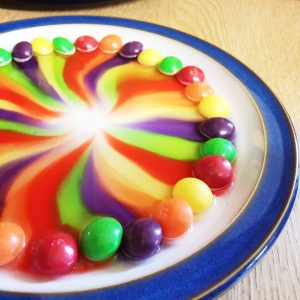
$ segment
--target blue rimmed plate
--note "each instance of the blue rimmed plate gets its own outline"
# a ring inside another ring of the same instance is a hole
[[[185,65],[194,65],[201,66],[205,72],[207,80],[217,92],[227,99],[232,110],[231,117],[237,127],[237,145],[239,157],[235,167],[235,183],[230,192],[219,198],[215,206],[195,223],[193,231],[177,241],[170,247],[164,247],[162,251],[151,259],[138,263],[119,262],[103,269],[84,274],[70,275],[56,280],[44,282],[34,282],[16,274],[0,270],[0,299],[9,299],[12,294],[17,299],[25,296],[29,299],[52,297],[56,299],[67,297],[82,299],[106,298],[171,299],[199,297],[210,298],[217,296],[247,272],[271,246],[281,231],[290,213],[296,196],[298,172],[298,158],[296,138],[289,118],[277,99],[265,84],[250,70],[234,58],[217,48],[197,38],[175,30],[160,26],[131,20],[102,17],[56,17],[19,21],[0,25],[1,41],[0,47],[10,49],[20,40],[31,40],[39,35],[52,38],[62,33],[72,40],[81,35],[88,34],[100,39],[106,34],[117,33],[126,41],[137,40],[143,42],[146,48],[154,47],[160,50],[163,55],[175,55],[181,58]]]

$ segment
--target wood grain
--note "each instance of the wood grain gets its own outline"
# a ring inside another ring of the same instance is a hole
[[[271,88],[283,103],[293,119],[296,130],[300,133],[300,1],[291,0],[161,0],[141,0],[137,1],[125,1],[118,4],[103,6],[97,6],[83,9],[69,10],[54,10],[35,11],[12,9],[0,9],[1,22],[13,21],[19,19],[58,15],[102,15],[136,19],[160,24],[187,32],[214,44],[235,56],[259,75]],[[292,299],[300,299],[300,208],[299,201],[297,201],[287,225],[273,247],[262,261],[242,280],[223,295],[219,299]]]

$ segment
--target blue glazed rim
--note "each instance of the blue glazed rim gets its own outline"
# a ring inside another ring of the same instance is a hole
[[[173,29],[149,23],[133,20],[108,17],[78,16],[65,16],[61,17],[52,17],[24,20],[0,24],[0,33],[31,27],[60,24],[100,24],[127,27],[147,31],[171,38],[188,45],[205,53],[220,63],[242,82],[254,99],[264,120],[268,145],[268,149],[264,172],[255,194],[245,210],[235,223],[217,239],[206,247],[189,258],[163,271],[132,282],[108,288],[87,292],[70,294],[48,295],[21,294],[4,292],[0,294],[0,300],[11,299],[12,295],[16,299],[92,299],[173,299],[192,298],[211,299],[221,294],[250,270],[271,247],[281,232],[289,216],[296,198],[298,183],[298,146],[294,128],[287,113],[273,93],[257,75],[235,58],[218,48],[206,42],[195,37]]]

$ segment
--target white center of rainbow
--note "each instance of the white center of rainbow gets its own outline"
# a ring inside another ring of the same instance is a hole
[[[82,108],[73,109],[68,112],[62,119],[62,125],[67,127],[74,131],[84,135],[85,137],[88,136],[93,135],[103,128],[108,122],[104,114],[100,109],[94,108],[86,108],[80,107]]]

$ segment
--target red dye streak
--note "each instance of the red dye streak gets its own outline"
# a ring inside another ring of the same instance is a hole
[[[5,131],[1,131],[0,138],[0,144],[6,144],[10,143],[14,145],[15,146],[19,144],[21,144],[25,142],[27,143],[34,142],[40,142],[54,140],[58,138],[56,137],[34,136],[33,136],[15,132]]]
[[[58,230],[62,230],[63,226],[59,225],[60,223],[57,207],[56,198],[58,190],[61,184],[74,165],[80,158],[89,145],[90,140],[58,161],[45,168],[33,181],[28,184],[26,192],[26,196],[27,200],[26,207],[32,230],[32,239],[43,233]],[[30,245],[26,249],[21,264],[17,267],[24,271],[31,271],[29,253]]]
[[[46,108],[41,106],[25,96],[18,93],[8,88],[0,87],[0,99],[5,100],[6,100],[13,103],[26,110],[27,112],[37,116],[57,117],[62,113],[49,110]]]
[[[107,133],[105,133],[106,138],[110,145],[117,151],[128,158],[133,161],[137,164],[147,172],[157,179],[165,183],[170,185],[174,185],[177,181],[185,177],[192,177],[192,167],[193,163],[183,161],[175,160],[160,156],[154,153],[150,152],[144,150],[131,145],[125,143],[115,138]]]
[[[90,53],[85,53],[77,52],[72,56],[68,58],[65,65],[64,72],[63,76],[66,83],[70,89],[86,102],[90,103],[91,99],[90,99],[86,90],[83,83],[81,82],[82,78],[79,73],[86,73],[90,70],[87,70],[87,64],[91,62],[92,60],[99,59],[101,52],[97,51],[94,51]],[[110,57],[107,57],[102,54],[104,61]],[[98,64],[102,62],[99,60]]]
[[[86,258],[81,254],[79,254],[79,260],[75,267],[73,271],[73,273],[84,273],[88,271],[95,270],[97,270],[109,267],[113,262],[115,259],[115,257],[110,258],[104,261],[99,262],[93,261],[91,261]]]
[[[118,102],[115,107],[117,107],[121,105],[125,102],[132,98],[141,95],[148,95],[151,99],[151,93],[175,91],[184,91],[184,86],[176,79],[172,77],[168,78],[164,77],[158,80],[156,78],[155,80],[147,79],[136,79],[136,78],[120,82],[118,86],[119,95]]]

